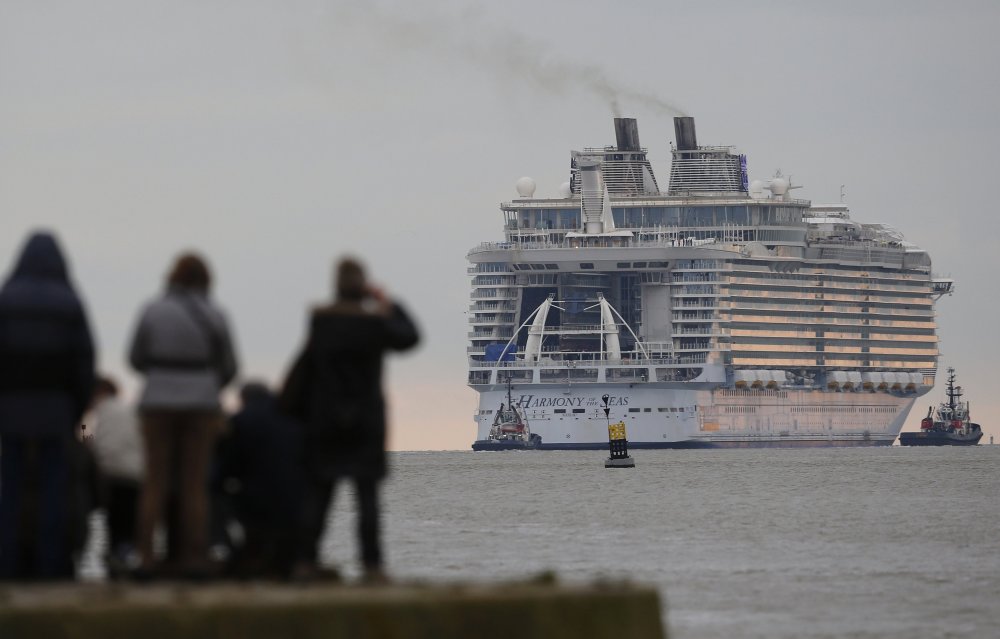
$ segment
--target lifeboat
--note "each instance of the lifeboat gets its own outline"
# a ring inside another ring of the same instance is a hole
[[[861,374],[862,382],[862,388],[867,391],[874,391],[877,385],[882,381],[882,377],[881,373],[873,372],[866,372]]]

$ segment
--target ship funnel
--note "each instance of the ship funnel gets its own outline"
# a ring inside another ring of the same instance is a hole
[[[638,133],[637,122],[635,118],[615,118],[614,123],[617,146],[618,151],[640,151],[640,146]]]
[[[695,128],[694,118],[685,116],[683,117],[674,117],[674,124],[677,150],[686,151],[698,150]]]

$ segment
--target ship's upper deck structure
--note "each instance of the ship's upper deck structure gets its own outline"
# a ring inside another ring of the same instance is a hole
[[[661,193],[633,119],[615,119],[617,146],[572,153],[570,181],[561,198],[535,198],[531,187],[516,200],[502,204],[504,240],[480,244],[469,252],[473,288],[470,321],[470,384],[495,383],[491,370],[556,367],[566,374],[571,361],[579,381],[609,381],[609,373],[582,364],[618,367],[643,366],[643,380],[684,381],[697,379],[713,362],[726,372],[715,382],[740,386],[740,382],[879,389],[903,392],[932,384],[938,353],[933,301],[951,290],[951,280],[932,277],[930,256],[888,226],[853,222],[845,205],[815,206],[808,200],[790,197],[791,183],[779,174],[766,182],[748,180],[747,159],[729,147],[698,146],[692,118],[677,118],[669,187]],[[549,299],[557,310],[548,313],[533,347],[544,356],[526,362],[522,354],[530,338],[525,323]],[[602,302],[614,309],[617,349],[611,357],[607,348],[608,323]],[[543,382],[544,371],[525,373],[527,381]]]

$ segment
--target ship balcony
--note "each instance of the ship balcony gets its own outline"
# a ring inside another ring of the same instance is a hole
[[[497,265],[492,263],[481,263],[467,268],[467,273],[470,275],[495,274],[508,274],[512,273],[508,266],[504,264]]]
[[[506,286],[514,283],[516,276],[513,272],[508,274],[478,274],[472,279],[472,287],[483,287]]]
[[[704,337],[708,338],[717,337],[729,337],[729,331],[720,329],[714,330],[711,328],[686,328],[679,331],[673,331],[672,336],[676,338],[699,337]]]
[[[948,295],[952,294],[954,287],[954,280],[951,278],[934,276],[931,281],[932,292],[937,296]]]
[[[475,314],[470,317],[470,324],[475,326],[478,325],[491,326],[499,324],[513,324],[513,313],[498,314],[493,313],[491,314]]]
[[[681,284],[673,283],[674,290],[670,294],[674,296],[683,295],[704,295],[708,296],[719,295],[720,291],[718,286],[705,285],[699,284],[694,285],[690,284]]]
[[[474,289],[471,295],[472,301],[497,299],[501,300],[512,299],[516,299],[518,291],[509,289]]]
[[[674,284],[722,284],[723,282],[718,273],[682,273],[674,276],[671,280]]]
[[[469,304],[469,311],[474,314],[491,313],[513,313],[516,309],[516,303],[509,301],[480,301]]]
[[[467,335],[468,338],[477,340],[488,339],[499,340],[497,339],[509,340],[513,335],[513,330],[508,328],[509,329],[480,330],[470,331]]]
[[[691,341],[679,344],[674,347],[674,353],[681,353],[706,352],[712,351],[727,350],[729,348],[720,348],[720,346],[707,340],[701,341]],[[692,339],[688,335],[683,339]]]

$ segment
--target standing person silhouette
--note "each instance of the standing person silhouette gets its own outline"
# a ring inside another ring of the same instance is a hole
[[[314,311],[311,317],[306,345],[294,362],[280,398],[283,409],[303,423],[303,457],[306,485],[304,490],[296,578],[307,579],[318,574],[318,545],[337,479],[353,479],[357,493],[359,512],[358,532],[365,580],[370,583],[386,582],[380,545],[377,485],[387,474],[385,447],[385,405],[381,385],[383,354],[388,350],[404,350],[414,347],[419,340],[417,329],[400,305],[389,300],[381,290],[366,283],[363,267],[354,259],[343,259],[337,269],[335,301]]]
[[[182,576],[198,579],[208,575],[208,470],[215,440],[224,423],[219,398],[220,391],[236,376],[237,364],[228,322],[222,310],[209,299],[211,279],[207,265],[198,255],[186,254],[178,258],[168,276],[166,293],[143,308],[130,348],[130,362],[135,369],[145,375],[146,381],[139,403],[143,431],[146,468],[138,515],[138,548],[141,562],[138,577],[150,577],[154,568],[153,536],[156,525],[163,518],[167,496],[173,484],[178,485],[179,530],[169,530],[170,534],[179,533],[179,569]]]
[[[85,515],[74,496],[84,480],[76,471],[78,455],[74,433],[90,401],[94,380],[94,348],[84,309],[68,278],[68,266],[53,235],[40,231],[29,238],[9,278],[0,289],[0,469],[0,579],[71,579],[75,573],[71,553],[81,543]]]

